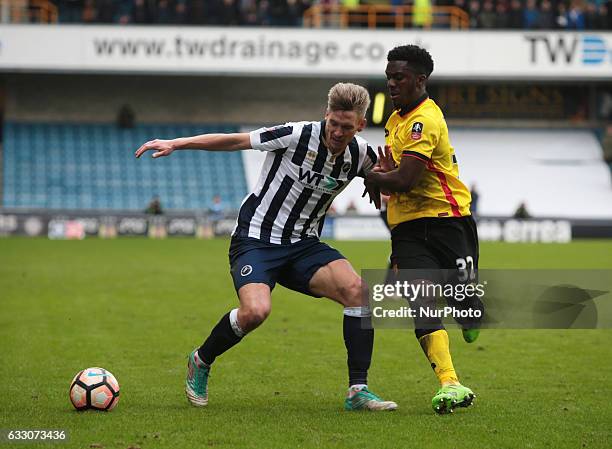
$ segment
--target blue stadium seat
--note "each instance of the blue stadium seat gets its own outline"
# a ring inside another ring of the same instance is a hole
[[[169,138],[179,135],[191,135],[212,132],[236,132],[237,128],[228,126],[162,125],[139,125],[133,129],[121,130],[110,124],[70,124],[6,122],[4,127],[3,176],[3,204],[8,207],[39,207],[59,209],[120,209],[143,210],[153,195],[159,195],[165,209],[208,209],[215,194],[221,194],[224,202],[228,207],[237,209],[246,193],[246,179],[241,155],[237,152],[180,152],[162,161],[155,161],[147,157],[137,161],[133,156],[134,150],[143,142],[153,137]]]

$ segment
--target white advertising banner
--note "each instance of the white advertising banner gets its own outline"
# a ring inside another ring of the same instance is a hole
[[[386,240],[390,239],[390,234],[380,217],[366,217],[368,216],[354,217],[346,216],[334,218],[333,223],[333,238],[339,240]]]
[[[435,58],[435,78],[460,79],[548,79],[552,80],[575,79],[612,79],[612,32],[528,32],[355,30],[242,28],[128,26],[0,25],[0,71],[67,71],[90,72],[265,75],[380,77],[384,69],[387,51],[397,45],[415,43],[428,49]]]

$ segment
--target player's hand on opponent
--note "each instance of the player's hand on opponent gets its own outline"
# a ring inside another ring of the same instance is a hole
[[[384,152],[381,146],[378,147],[378,160],[376,165],[380,168],[377,171],[385,173],[396,169],[397,167],[394,160],[392,154],[390,145],[385,145]]]
[[[175,147],[172,140],[164,140],[156,139],[144,143],[135,153],[135,157],[140,158],[146,151],[155,151],[152,155],[153,158],[168,156],[175,150]]]
[[[378,159],[373,171],[380,173],[386,173],[395,170],[397,167],[392,155],[391,148],[389,145],[385,145],[384,152],[381,146],[378,147]],[[386,202],[391,194],[392,193],[380,188],[381,194],[386,197]]]
[[[369,197],[369,202],[374,204],[377,210],[381,208],[381,199],[380,190],[378,186],[372,183],[368,182],[367,177],[364,180],[364,186],[365,188],[362,197],[364,197],[367,193]]]

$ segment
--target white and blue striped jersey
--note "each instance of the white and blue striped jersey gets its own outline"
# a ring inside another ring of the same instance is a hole
[[[325,121],[317,122],[292,122],[270,128],[261,128],[250,133],[250,141],[253,149],[267,152],[258,183],[253,191],[243,200],[233,235],[237,237],[248,237],[275,244],[290,244],[309,237],[319,237],[327,211],[334,199],[348,184],[356,176],[364,177],[373,167],[376,162],[376,154],[362,137],[355,136],[342,154],[335,156],[324,145]]]

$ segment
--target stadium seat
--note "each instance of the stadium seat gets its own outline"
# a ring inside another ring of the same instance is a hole
[[[145,157],[137,161],[132,154],[138,146],[153,137],[168,138],[180,135],[192,135],[210,132],[236,132],[238,128],[227,126],[204,126],[163,124],[139,125],[132,129],[119,129],[111,124],[70,124],[6,122],[4,126],[3,177],[3,206],[66,209],[117,209],[144,210],[153,195],[159,195],[164,209],[208,209],[215,194],[221,194],[228,208],[238,208],[247,188],[242,159],[239,152],[180,152],[161,162]]]

